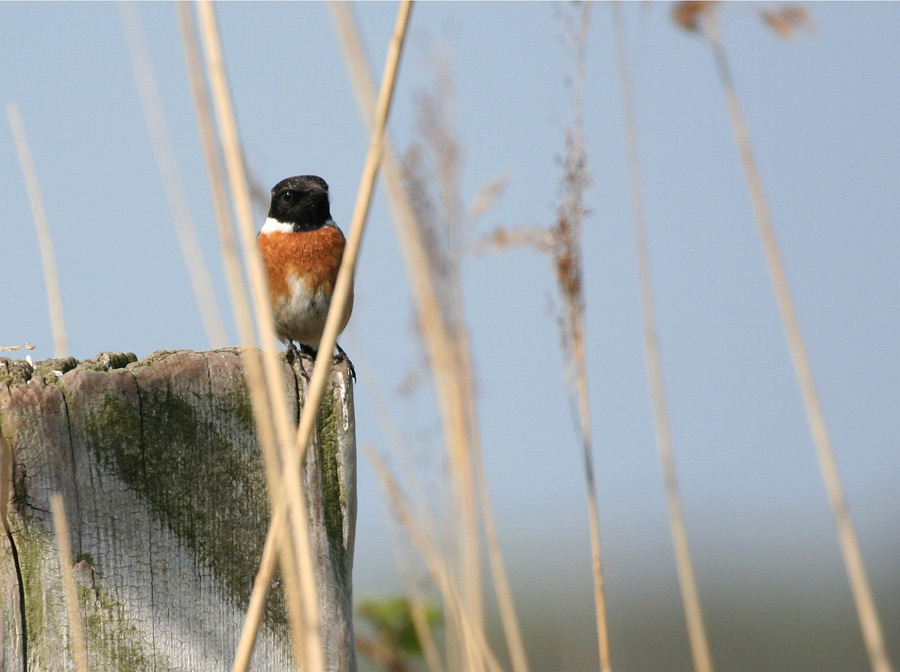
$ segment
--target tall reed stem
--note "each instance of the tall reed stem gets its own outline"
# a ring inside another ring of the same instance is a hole
[[[282,369],[275,351],[272,307],[269,302],[267,281],[257,246],[249,190],[214,8],[211,2],[200,2],[197,7],[206,58],[208,75],[218,124],[226,171],[237,218],[246,266],[249,272],[256,310],[257,328],[263,348],[263,367],[270,411],[280,452],[282,480],[275,475],[277,458],[264,452],[270,500],[274,512],[287,498],[291,525],[274,527],[270,524],[270,535],[276,529],[276,547],[281,553],[289,622],[291,626],[295,663],[298,669],[318,671],[324,667],[315,576],[311,555],[305,492],[292,440],[291,422],[283,386]],[[243,646],[248,645],[247,628],[254,633],[260,625],[247,621],[241,642]],[[293,549],[289,548],[288,539],[292,540]]]
[[[234,236],[225,182],[217,148],[212,107],[205,83],[196,27],[190,3],[182,1],[176,3],[191,90],[212,197],[223,262],[241,343],[245,346],[242,354],[260,447],[263,455],[271,502],[280,500],[280,462],[277,452],[276,436],[271,421],[264,375],[257,351],[249,297],[244,284],[237,244]],[[253,592],[233,663],[233,670],[247,670],[255,644],[272,574],[277,563],[277,557],[281,555],[287,585],[295,586],[296,582],[296,565],[291,544],[276,545],[274,537],[270,537],[265,544],[260,573],[266,577],[263,590]],[[302,612],[294,606],[292,626],[301,632]],[[301,634],[296,634],[297,641],[302,641]]]
[[[76,672],[88,672],[87,655],[82,624],[73,572],[73,559],[64,503],[62,497],[57,491],[51,495],[51,508],[58,548],[60,568],[69,623],[69,629]]]
[[[807,352],[805,347],[756,162],[719,30],[715,11],[705,11],[703,28],[715,60],[752,202],[788,344],[804,405],[825,487],[837,527],[838,537],[855,602],[865,645],[873,672],[891,672],[892,668],[888,656],[879,619],[853,524],[845,499],[839,473],[827,430],[823,411],[817,393]]]
[[[622,13],[618,2],[612,4],[615,26],[617,59],[627,148],[631,202],[640,289],[646,363],[651,392],[656,439],[663,473],[669,514],[669,521],[694,667],[696,672],[713,672],[713,664],[699,598],[689,547],[686,527],[674,459],[654,309],[648,244],[643,208],[642,184],[638,148],[634,98],[628,62]]]
[[[583,291],[582,228],[585,215],[584,192],[590,182],[585,152],[584,123],[584,96],[587,35],[590,17],[590,2],[578,3],[579,17],[572,27],[571,44],[575,58],[575,75],[572,82],[572,125],[567,137],[567,152],[563,165],[562,200],[558,208],[557,223],[553,230],[554,240],[553,254],[560,294],[564,305],[559,319],[570,397],[577,410],[577,429],[580,438],[586,489],[595,601],[595,612],[601,672],[611,672],[607,614],[601,552],[597,490],[593,458],[591,422],[588,392],[584,323],[585,304]]]
[[[149,56],[140,19],[139,4],[122,2],[119,6],[129,48],[133,73],[136,82],[158,169],[162,179],[176,234],[208,340],[213,348],[224,347],[227,343],[226,332],[194,222],[191,216],[181,176],[175,156],[156,79]]]
[[[313,430],[331,365],[331,360],[344,307],[348,301],[355,267],[383,148],[383,139],[412,5],[412,2],[402,2],[400,6],[391,42],[389,46],[384,75],[376,109],[375,125],[370,142],[347,242],[313,372],[309,385],[294,443],[296,449],[283,456],[286,474],[298,473]],[[275,505],[266,543],[271,543],[269,537],[282,535],[284,525],[279,509],[284,503],[279,501]],[[263,567],[257,577],[251,601],[261,591],[267,590],[272,575]],[[320,657],[317,667],[314,662],[310,664],[313,670],[321,669],[322,663]],[[321,656],[321,639],[317,636],[318,656]],[[308,587],[304,581],[304,595],[308,595]],[[289,493],[292,484],[286,483],[285,487]],[[244,205],[249,212],[249,197]],[[318,617],[314,621],[318,630]],[[315,595],[314,584],[311,595]],[[308,620],[305,627],[311,627]],[[298,520],[294,517],[295,527]]]
[[[7,107],[7,114],[28,193],[40,249],[54,344],[54,357],[63,358],[68,356],[67,336],[56,261],[48,222],[38,179],[23,121],[17,103],[9,103]]]

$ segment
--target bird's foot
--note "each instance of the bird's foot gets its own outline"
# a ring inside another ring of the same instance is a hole
[[[286,357],[289,364],[293,365],[295,360],[299,360],[299,368],[302,375],[308,385],[311,379],[309,374],[306,369],[304,361],[307,356],[314,362],[318,354],[317,350],[305,344],[289,341]],[[339,354],[334,356],[333,363],[347,363],[349,373],[354,383],[356,382],[357,378],[354,365],[340,345],[335,344]]]
[[[304,344],[300,343],[298,344],[293,341],[289,341],[286,355],[286,359],[289,365],[293,366],[295,362],[299,363],[300,374],[308,385],[310,381],[310,376],[306,369],[304,361],[305,357],[310,357],[314,362],[316,355],[316,351]]]
[[[354,365],[340,345],[336,343],[336,347],[339,354],[334,357],[334,361],[338,363],[346,362],[352,380],[355,384],[357,378]]]

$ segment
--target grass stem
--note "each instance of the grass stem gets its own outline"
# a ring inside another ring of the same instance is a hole
[[[612,6],[615,26],[617,60],[627,148],[631,203],[640,289],[646,363],[651,392],[653,413],[657,444],[663,473],[669,516],[669,522],[695,672],[713,672],[713,664],[696,584],[673,454],[653,300],[648,244],[643,208],[642,184],[638,148],[634,97],[629,69],[622,14],[619,4],[614,2]]]
[[[17,103],[10,103],[7,107],[7,115],[16,147],[20,164],[24,177],[33,215],[34,223],[40,249],[54,344],[54,357],[59,358],[68,357],[67,336],[56,261],[49,227],[37,174],[23,121]]]
[[[76,672],[88,672],[87,655],[73,572],[74,565],[64,503],[62,497],[58,492],[53,492],[50,502],[58,549],[60,568],[69,623],[69,631],[71,640]]]
[[[313,373],[309,386],[294,443],[296,450],[282,453],[285,476],[285,489],[291,502],[295,535],[305,517],[305,507],[302,508],[302,519],[298,514],[301,510],[298,493],[302,494],[302,483],[298,483],[300,466],[313,430],[329,372],[341,316],[349,297],[355,267],[383,148],[383,137],[394,89],[411,9],[411,2],[403,2],[400,6],[394,32],[388,51],[384,77],[376,111],[376,121],[364,167],[349,235]],[[218,102],[220,132],[227,138],[223,143],[229,175],[240,221],[248,222],[251,217],[249,192],[245,178],[223,66],[212,7],[204,2],[199,5],[207,49],[207,59],[212,76],[214,97]],[[308,666],[303,669],[321,670],[324,664],[318,627],[317,603],[314,611],[309,608],[310,598],[315,599],[314,577],[310,566],[301,572],[306,616]],[[276,501],[268,536],[280,537],[285,526],[277,512],[281,501]],[[256,291],[265,288],[265,278],[253,269],[258,260],[250,264]],[[268,325],[272,324],[271,309],[264,297],[257,295],[258,309],[268,314]],[[301,565],[309,561],[308,536],[306,554],[297,552]],[[257,580],[254,590],[262,590],[267,581]],[[242,224],[245,234],[248,227]]]
[[[318,601],[310,547],[305,492],[291,438],[291,426],[283,383],[283,369],[275,352],[272,309],[268,297],[267,283],[256,242],[250,193],[244,169],[244,163],[214,8],[211,2],[199,2],[197,6],[209,80],[226,170],[238,223],[246,267],[249,271],[256,309],[257,327],[262,344],[265,391],[251,389],[251,395],[268,395],[269,417],[273,419],[281,461],[266,450],[267,444],[261,441],[266,468],[270,500],[274,512],[283,501],[281,493],[287,492],[291,525],[270,526],[270,535],[274,528],[277,538],[274,546],[280,550],[295,661],[298,670],[319,672],[325,666],[319,624]],[[261,430],[269,421],[253,405],[258,426]],[[255,633],[261,622],[248,619],[244,627]],[[293,544],[282,543],[281,535],[292,532]],[[241,646],[252,646],[252,638],[242,635]],[[256,378],[248,376],[248,383],[254,386],[261,382]],[[283,474],[284,486],[276,473],[280,469]]]
[[[472,374],[468,359],[468,344],[458,344],[458,351],[465,364],[463,368],[452,365],[450,357],[453,351],[453,343],[459,341],[448,333],[447,321],[442,316],[423,233],[405,186],[400,166],[390,138],[386,134],[384,167],[390,203],[394,212],[394,221],[424,333],[426,346],[436,378],[448,441],[462,442],[463,449],[455,452],[474,465],[470,471],[475,477],[466,492],[474,495],[476,482],[485,525],[488,555],[513,669],[517,672],[527,672],[529,668],[511,591],[492,513],[481,460],[471,385]],[[371,125],[375,98],[372,79],[362,42],[350,6],[343,2],[332,2],[329,6],[363,119]],[[470,540],[469,546],[477,545],[477,526],[474,533],[462,532]],[[447,432],[449,426],[459,428],[468,426],[468,431]],[[480,592],[480,582],[472,581],[470,585]],[[452,418],[461,415],[463,422],[455,423]],[[459,404],[449,403],[454,396],[461,400]],[[461,315],[456,315],[456,324],[461,323]],[[470,517],[473,523],[476,519],[473,511]],[[458,379],[455,385],[448,376]],[[472,617],[472,622],[479,623],[480,619]],[[475,602],[476,598],[470,596],[469,603]],[[474,496],[466,499],[474,504]]]
[[[584,124],[584,100],[587,35],[590,17],[590,2],[577,3],[579,17],[571,23],[569,36],[575,59],[575,75],[572,81],[572,125],[567,137],[567,153],[563,163],[562,199],[558,207],[557,223],[553,230],[554,240],[553,255],[560,295],[564,305],[559,319],[563,348],[567,366],[570,397],[577,408],[577,430],[580,436],[586,488],[595,603],[595,616],[601,672],[611,672],[607,613],[600,538],[597,490],[593,458],[591,422],[588,394],[584,315],[582,228],[585,216],[584,193],[590,182],[585,151]]]
[[[137,86],[155,157],[171,212],[176,234],[188,272],[191,284],[210,345],[214,348],[224,347],[228,341],[218,304],[195,225],[188,206],[188,201],[174,152],[157,83],[141,25],[138,4],[122,2],[119,6],[129,48],[133,73]]]
[[[800,328],[756,161],[719,30],[715,11],[705,11],[703,17],[703,28],[714,57],[719,77],[725,96],[733,132],[743,167],[786,337],[802,397],[826,491],[835,520],[840,544],[859,619],[864,642],[873,672],[891,672],[892,668],[888,656],[881,627],[855,531],[846,502],[841,481]]]

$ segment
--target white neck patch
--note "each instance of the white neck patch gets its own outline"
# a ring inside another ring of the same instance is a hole
[[[287,223],[281,222],[274,218],[268,217],[265,222],[260,232],[261,233],[273,233],[277,232],[286,233],[293,233],[293,226]],[[330,219],[325,222],[324,226],[337,226],[333,220]]]
[[[269,216],[261,229],[261,233],[275,233],[273,232],[289,233],[293,232],[293,228],[291,224],[281,222]]]

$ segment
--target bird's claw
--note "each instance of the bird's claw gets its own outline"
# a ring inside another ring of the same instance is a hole
[[[354,365],[343,349],[339,344],[335,344],[339,354],[335,356],[333,361],[338,363],[345,362],[347,365],[349,373],[353,382],[357,382],[357,378]]]
[[[309,355],[311,350],[306,346],[300,343],[299,348],[293,341],[289,341],[286,354],[286,361],[292,368],[295,362],[299,363],[299,369],[301,375],[308,385],[310,381],[310,376],[305,367],[303,355]],[[313,350],[312,355],[314,360],[315,354]]]
[[[310,376],[304,365],[304,356],[308,357],[314,362],[317,356],[318,352],[309,346],[302,343],[296,344],[292,341],[290,341],[287,348],[286,357],[288,363],[293,366],[295,361],[299,361],[299,368],[302,376],[308,384],[310,381]],[[357,378],[354,365],[340,345],[335,344],[339,354],[333,357],[333,363],[346,363],[350,376],[355,384]]]

